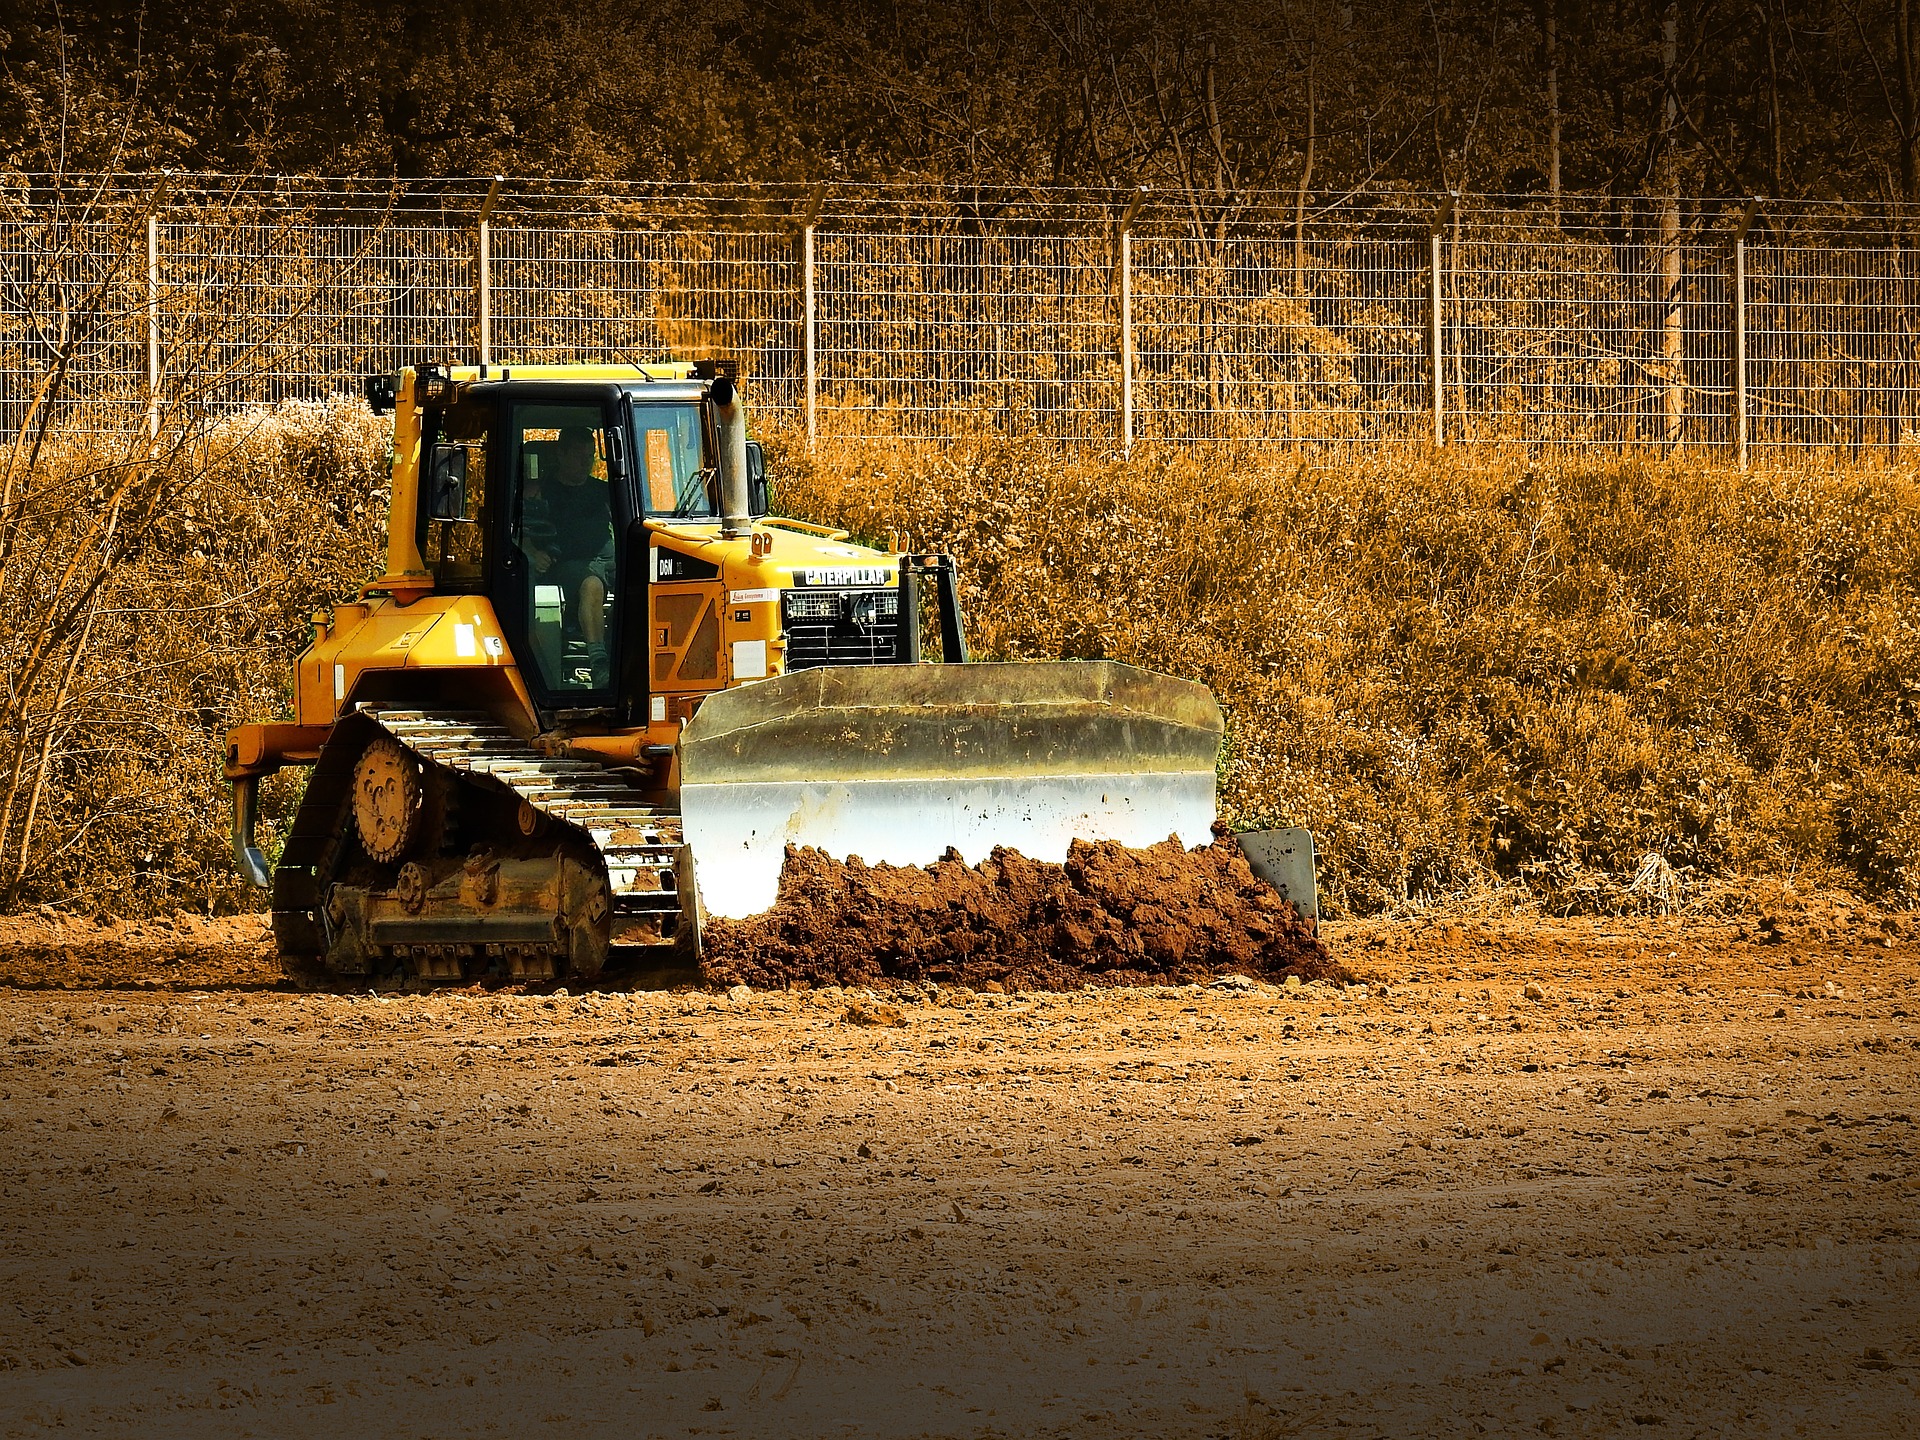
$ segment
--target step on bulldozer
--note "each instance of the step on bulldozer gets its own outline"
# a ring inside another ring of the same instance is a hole
[[[952,847],[976,863],[998,844],[1059,862],[1074,838],[1197,845],[1210,839],[1222,715],[1205,687],[1112,662],[969,663],[952,557],[863,548],[841,531],[770,515],[763,452],[749,437],[742,383],[727,362],[698,361],[626,366],[415,366],[365,382],[369,402],[394,423],[386,572],[313,621],[312,639],[294,663],[292,718],[234,728],[225,748],[237,865],[271,896],[272,925],[284,969],[304,981],[376,976],[593,980],[611,960],[673,975],[694,967],[705,916],[750,917],[774,905],[788,845],[899,865],[928,865]],[[274,865],[256,842],[259,780],[291,764],[312,769]],[[1311,910],[1311,846],[1301,832],[1272,832],[1294,895]]]

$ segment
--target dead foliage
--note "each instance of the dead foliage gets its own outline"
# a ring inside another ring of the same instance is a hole
[[[1299,822],[1316,831],[1329,913],[1388,914],[1480,893],[1564,912],[1744,905],[1757,886],[1840,887],[1893,906],[1920,903],[1920,799],[1914,726],[1920,685],[1920,491],[1910,470],[1811,464],[1740,475],[1693,461],[1354,450],[1322,455],[1145,452],[1128,463],[997,441],[829,448],[816,457],[770,434],[783,511],[961,558],[970,641],[982,659],[1114,658],[1205,681],[1229,712],[1222,809],[1238,827]],[[284,712],[288,674],[312,607],[346,596],[377,567],[386,483],[386,436],[360,404],[342,400],[235,417],[107,582],[52,757],[43,816],[13,901],[116,910],[225,909],[258,903],[232,873],[218,748],[228,724]],[[290,813],[300,777],[285,776],[263,798],[268,842]]]
[[[1920,673],[1920,492],[1911,470],[1808,463],[1741,474],[1697,460],[1353,449],[1313,454],[1150,451],[1130,461],[1066,457],[1036,446],[986,441],[940,446],[885,445],[778,454],[779,502],[788,512],[960,557],[971,643],[982,659],[1112,658],[1205,681],[1230,713],[1222,809],[1239,828],[1294,822],[1314,829],[1332,913],[1388,913],[1488,889],[1565,912],[1674,907],[1697,895],[1734,905],[1755,875],[1852,888],[1894,905],[1920,902],[1920,782],[1914,778]]]
[[[16,792],[0,894],[16,903],[59,902],[64,908],[128,913],[249,908],[258,902],[232,867],[220,762],[225,730],[243,720],[281,714],[290,706],[290,664],[307,639],[312,607],[349,595],[369,573],[385,517],[386,439],[363,404],[333,399],[238,416],[169,443],[156,460],[124,436],[69,433],[44,449],[34,462],[35,501],[10,510],[16,573],[31,559],[38,575],[75,573],[63,596],[20,583],[0,591],[8,622],[0,627],[0,695],[19,717],[0,756],[0,795]],[[298,792],[299,776],[286,774],[269,785],[270,835]],[[126,515],[111,543],[86,519],[105,515],[119,490]],[[26,826],[27,800],[37,797],[33,826]]]

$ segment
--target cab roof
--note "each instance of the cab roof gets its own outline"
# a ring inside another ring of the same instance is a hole
[[[693,360],[649,363],[553,365],[549,364],[467,365],[447,367],[445,373],[456,384],[496,381],[582,383],[603,383],[671,381],[694,382],[702,379]]]

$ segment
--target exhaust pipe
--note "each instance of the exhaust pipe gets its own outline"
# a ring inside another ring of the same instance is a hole
[[[747,438],[746,409],[739,385],[731,376],[721,375],[713,380],[709,392],[714,414],[721,490],[722,534],[731,537],[749,532],[751,520],[746,444]]]

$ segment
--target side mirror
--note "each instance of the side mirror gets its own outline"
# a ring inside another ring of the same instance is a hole
[[[431,521],[465,523],[469,521],[466,503],[466,484],[469,454],[467,446],[455,444],[436,444],[432,449],[429,469],[428,514]]]
[[[749,511],[753,516],[764,516],[770,512],[770,487],[766,476],[764,453],[759,442],[750,440],[746,444],[746,466],[748,487]]]
[[[396,407],[397,385],[393,375],[369,375],[362,378],[363,393],[370,408],[375,415],[391,414]]]

